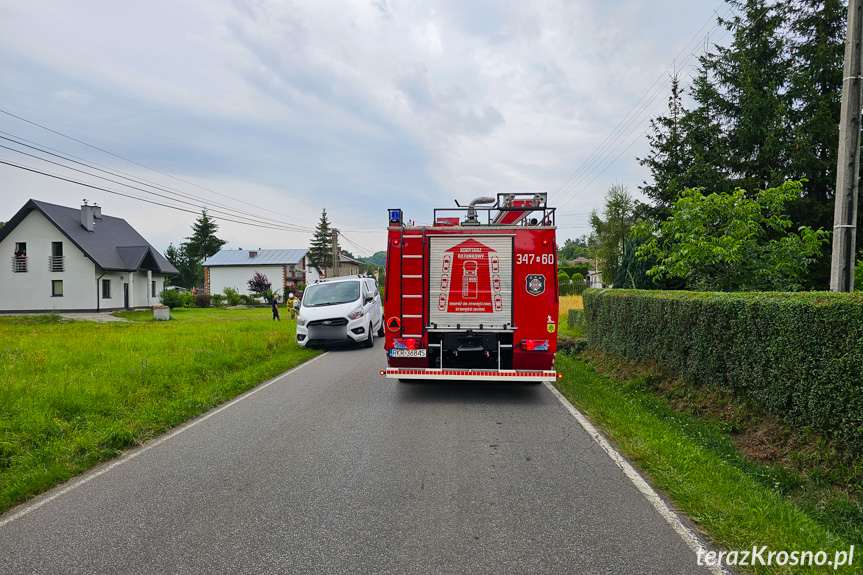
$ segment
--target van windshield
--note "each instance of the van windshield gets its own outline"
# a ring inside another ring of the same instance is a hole
[[[352,302],[358,300],[360,296],[359,287],[359,282],[349,282],[328,283],[318,284],[308,286],[303,296],[303,306],[308,307],[316,307],[334,305]]]

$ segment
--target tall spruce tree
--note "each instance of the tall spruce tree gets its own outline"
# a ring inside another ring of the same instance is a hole
[[[685,152],[690,158],[687,172],[682,177],[683,188],[703,188],[706,193],[722,193],[730,191],[727,140],[720,123],[722,118],[718,104],[719,96],[706,67],[713,55],[707,54],[700,57],[699,69],[690,89],[690,94],[695,104],[694,108],[684,113],[680,127]]]
[[[692,164],[691,156],[685,148],[684,134],[681,125],[685,111],[682,102],[683,91],[680,86],[680,80],[676,70],[671,78],[671,93],[668,100],[668,115],[650,120],[652,134],[647,135],[650,148],[649,152],[645,157],[637,159],[641,165],[649,168],[652,178],[652,183],[645,182],[638,188],[655,203],[648,210],[655,220],[664,220],[668,215],[671,207],[680,191],[684,189],[685,176]]]
[[[204,209],[199,217],[192,226],[193,234],[185,239],[189,241],[182,244],[188,257],[200,263],[206,259],[216,254],[226,242],[215,235],[218,230],[218,224],[208,216]]]
[[[192,235],[186,238],[187,241],[181,244],[179,254],[183,262],[184,270],[177,266],[181,271],[182,280],[185,287],[191,288],[203,284],[204,280],[204,270],[201,264],[208,258],[217,253],[226,242],[215,235],[218,229],[216,222],[208,216],[205,208],[199,217],[192,225]]]
[[[766,0],[727,0],[737,13],[731,18],[718,20],[734,37],[729,46],[715,46],[716,51],[704,59],[705,69],[711,76],[716,106],[720,115],[718,119],[725,136],[729,175],[733,186],[755,191],[779,185],[788,178],[786,144],[790,136],[790,125],[788,114],[790,103],[786,88],[788,80],[789,60],[786,48],[787,40],[782,28],[786,20],[784,3],[772,4]]]
[[[330,267],[332,262],[332,233],[329,220],[327,219],[326,208],[324,208],[320,219],[313,236],[309,249],[309,258],[312,265],[321,269]]]

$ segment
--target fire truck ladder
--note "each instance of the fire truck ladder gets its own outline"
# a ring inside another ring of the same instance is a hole
[[[401,269],[401,301],[402,337],[409,338],[421,338],[423,334],[423,322],[425,310],[425,283],[423,279],[425,270],[425,260],[424,256],[426,241],[425,229],[420,230],[414,229],[402,230]]]

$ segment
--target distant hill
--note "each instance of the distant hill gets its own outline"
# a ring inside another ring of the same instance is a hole
[[[373,256],[364,258],[359,258],[359,260],[363,262],[368,264],[370,263],[379,266],[385,265],[386,261],[386,251],[378,251]]]

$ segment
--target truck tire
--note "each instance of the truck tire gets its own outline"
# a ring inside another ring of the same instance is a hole
[[[368,335],[367,339],[363,342],[364,347],[368,348],[372,348],[374,345],[374,336],[373,327],[370,322],[368,330]]]

